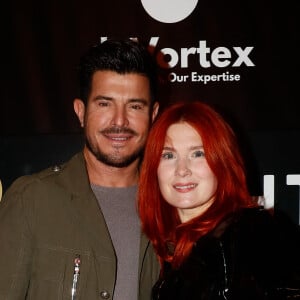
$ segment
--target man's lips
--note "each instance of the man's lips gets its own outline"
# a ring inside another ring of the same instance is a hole
[[[127,135],[121,134],[104,134],[105,137],[113,141],[119,142],[123,142],[128,140],[133,137],[132,136],[132,135],[125,134]]]
[[[174,184],[173,186],[176,191],[184,193],[187,192],[194,190],[198,185],[199,184],[193,183],[187,183],[181,184],[183,183],[176,183],[178,184]]]
[[[137,136],[137,133],[133,130],[129,128],[123,127],[109,127],[111,128],[107,128],[101,131],[102,134],[108,139],[115,142],[125,142],[132,138],[132,137]]]

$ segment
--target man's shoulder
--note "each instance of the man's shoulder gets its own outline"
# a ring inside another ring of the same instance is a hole
[[[61,164],[56,164],[49,167],[38,172],[29,175],[25,175],[18,178],[14,181],[5,194],[24,193],[28,190],[39,188],[42,186],[45,187],[50,187],[57,183],[64,178],[74,174],[68,169],[71,167],[79,164],[79,162],[81,155],[80,153],[77,153],[68,161]]]

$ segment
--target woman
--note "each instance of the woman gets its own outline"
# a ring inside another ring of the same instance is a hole
[[[237,300],[282,299],[300,299],[300,237],[299,228],[294,224],[272,215],[257,204],[250,195],[247,189],[244,165],[235,136],[231,128],[218,113],[206,104],[200,102],[175,103],[164,111],[153,126],[149,135],[140,176],[139,201],[139,211],[144,231],[153,244],[162,266],[160,277],[153,289],[153,300],[233,299]]]

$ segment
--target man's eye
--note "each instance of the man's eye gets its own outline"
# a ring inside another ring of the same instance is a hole
[[[162,159],[170,159],[174,158],[174,157],[173,153],[169,152],[164,153],[162,155]]]
[[[142,109],[142,105],[136,104],[132,105],[131,104],[131,108],[135,110],[141,110]]]
[[[108,106],[108,102],[99,102],[98,105],[102,107],[104,107]]]
[[[205,157],[205,155],[204,151],[198,150],[194,152],[193,151],[192,157]]]

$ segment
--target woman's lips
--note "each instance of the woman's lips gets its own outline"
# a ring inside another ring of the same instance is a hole
[[[187,183],[181,184],[183,183],[177,183],[179,184],[174,184],[173,186],[176,191],[181,192],[188,192],[195,189],[196,188],[198,184],[194,183]]]

